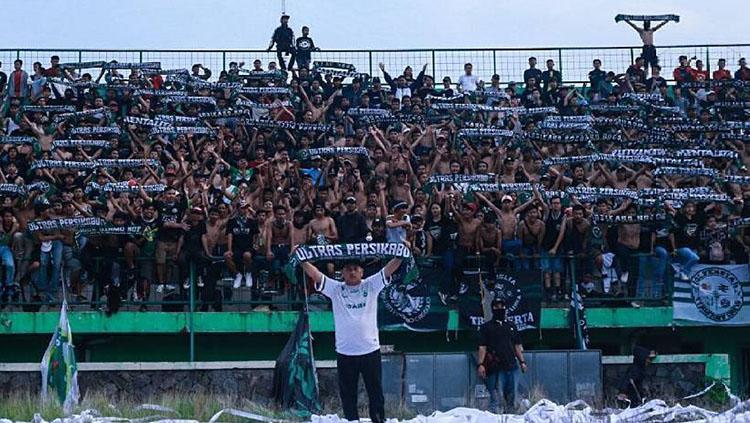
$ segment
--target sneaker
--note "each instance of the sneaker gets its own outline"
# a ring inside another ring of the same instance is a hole
[[[623,272],[620,277],[620,281],[623,283],[627,283],[628,282],[629,272]]]
[[[237,273],[234,280],[233,287],[233,288],[237,289],[240,288],[242,281],[242,274],[238,273]]]
[[[197,286],[200,288],[204,287],[204,283],[201,275],[198,275]]]
[[[133,302],[137,302],[141,301],[141,300],[137,292],[134,290],[132,294],[132,300]]]
[[[265,304],[261,304],[263,305],[259,305],[253,309],[254,311],[265,312],[269,312],[271,311],[269,305]]]
[[[459,289],[459,295],[463,295],[467,293],[469,289],[469,288],[468,284],[464,283],[461,283]]]
[[[630,304],[632,307],[637,309],[641,308],[641,304],[640,303],[636,301],[632,301]]]
[[[191,278],[186,278],[183,284],[183,288],[185,289],[189,289],[191,284],[190,279]]]
[[[253,285],[253,279],[252,274],[251,272],[247,272],[245,275],[245,286],[248,287],[252,287]]]
[[[441,292],[438,292],[438,294],[440,301],[443,305],[447,305],[447,295]]]
[[[164,289],[164,284],[158,284],[156,287],[156,292],[160,294],[163,293]]]

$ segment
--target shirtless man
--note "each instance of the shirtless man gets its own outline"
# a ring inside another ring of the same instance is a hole
[[[307,240],[307,236],[308,226],[305,220],[305,213],[299,210],[294,212],[292,224],[292,244],[293,248],[301,244],[305,244]]]
[[[627,284],[627,293],[629,297],[634,297],[636,293],[636,278],[630,278],[629,270],[634,268],[637,263],[633,257],[638,251],[640,244],[641,225],[636,223],[630,224],[621,224],[617,226],[617,242],[614,249],[616,257],[616,269],[621,284]],[[636,206],[626,199],[620,207],[609,212],[610,215],[616,215],[624,213],[626,215],[635,215],[637,211]]]
[[[313,243],[320,245],[331,243],[336,241],[338,237],[335,221],[330,217],[325,215],[325,205],[321,203],[317,203],[314,208],[314,218],[308,223],[308,233],[307,240]]]
[[[406,182],[407,176],[406,172],[402,169],[396,169],[394,173],[394,181],[389,190],[389,194],[393,202],[405,202],[410,207],[415,203],[411,193],[411,186]]]
[[[502,234],[500,230],[496,225],[496,217],[492,214],[486,214],[480,228],[476,233],[476,248],[485,258],[485,263],[489,270],[490,280],[494,280],[495,269],[499,266],[502,252]]]
[[[475,217],[478,206],[472,203],[466,204],[463,206],[460,212],[456,209],[455,202],[456,197],[450,197],[450,207],[453,212],[458,224],[458,234],[456,255],[454,271],[458,273],[455,279],[462,280],[462,275],[465,262],[467,257],[476,253],[476,234],[482,222]],[[467,288],[466,284],[462,281],[459,290],[459,294],[465,293]]]
[[[308,109],[303,116],[306,123],[323,123],[323,119],[327,111],[337,96],[341,96],[342,92],[340,89],[333,93],[329,99],[324,102],[321,94],[314,94],[312,100],[308,96],[305,89],[301,89],[300,92],[305,103]]]
[[[270,266],[272,274],[274,278],[280,273],[283,266],[287,263],[289,254],[291,253],[293,226],[291,221],[287,219],[287,211],[285,207],[281,205],[276,205],[273,209],[273,218],[268,220],[265,224],[265,231],[266,241],[265,245],[266,251],[266,258]]]
[[[645,63],[644,69],[648,69],[648,68],[658,64],[658,60],[653,34],[670,21],[665,20],[653,28],[651,28],[651,22],[647,20],[643,22],[643,28],[639,27],[629,20],[624,21],[633,28],[639,35],[643,43],[643,45],[641,57],[644,59]]]
[[[521,242],[517,234],[518,224],[518,220],[517,215],[528,208],[532,204],[533,198],[518,207],[513,207],[514,198],[509,195],[504,195],[501,199],[501,208],[498,208],[481,193],[475,193],[476,196],[492,209],[499,221],[502,238],[502,243],[501,248],[504,254],[511,256],[509,259],[513,266],[516,270],[520,269],[520,261],[513,260],[513,256],[518,256],[521,251]]]
[[[522,222],[519,226],[519,235],[522,246],[522,253],[526,256],[536,256],[540,253],[545,233],[545,223],[539,219],[539,211],[537,207],[532,207],[526,213]],[[525,270],[536,269],[536,259],[532,257],[522,259],[521,267]]]

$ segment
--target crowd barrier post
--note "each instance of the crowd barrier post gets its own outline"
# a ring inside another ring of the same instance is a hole
[[[562,52],[562,48],[558,48],[558,59],[557,63],[558,67],[558,70],[561,74],[563,71],[563,67]],[[562,81],[559,82],[562,84]]]
[[[226,71],[226,51],[222,51],[222,70],[225,71]]]
[[[493,63],[493,74],[497,74],[497,51],[493,49],[492,51]],[[434,64],[433,65],[434,67]]]
[[[190,363],[194,362],[195,358],[195,335],[194,326],[195,292],[195,266],[192,261],[189,268],[190,272],[189,307],[188,321],[189,327],[189,347]]]

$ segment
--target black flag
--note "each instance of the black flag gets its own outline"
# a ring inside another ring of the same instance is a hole
[[[274,399],[282,408],[290,410],[302,417],[308,417],[313,414],[320,413],[321,409],[317,379],[312,346],[312,339],[309,327],[309,317],[307,311],[301,311],[296,326],[287,343],[276,361],[274,376]]]

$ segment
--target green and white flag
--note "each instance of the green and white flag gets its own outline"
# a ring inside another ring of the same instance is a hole
[[[77,379],[77,366],[71,330],[67,315],[67,303],[64,299],[61,310],[59,322],[41,361],[41,370],[42,382],[41,391],[43,401],[47,401],[49,387],[55,393],[62,404],[65,414],[68,415],[72,412],[73,406],[77,404],[79,399],[79,391]]]

